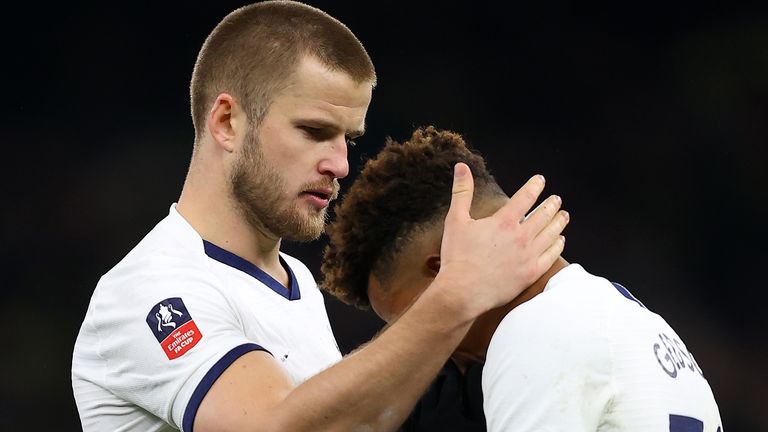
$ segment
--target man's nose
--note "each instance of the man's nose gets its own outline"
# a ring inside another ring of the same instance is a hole
[[[323,158],[320,162],[318,168],[321,174],[331,176],[334,178],[344,178],[349,174],[348,153],[346,138],[342,136],[333,140]]]

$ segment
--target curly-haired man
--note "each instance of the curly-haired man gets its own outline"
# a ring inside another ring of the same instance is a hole
[[[721,431],[721,422],[713,394],[698,365],[675,331],[661,317],[649,311],[622,286],[586,272],[581,266],[559,258],[550,269],[513,301],[479,317],[451,357],[460,370],[475,362],[485,362],[482,374],[483,405],[489,431],[708,431]],[[416,130],[408,141],[401,144],[390,139],[375,159],[369,161],[337,209],[337,219],[329,228],[330,241],[322,270],[325,276],[324,288],[344,301],[362,307],[370,307],[389,324],[396,323],[440,271],[444,221],[450,204],[447,194],[452,184],[451,169],[459,161],[470,166],[477,183],[470,213],[478,219],[497,211],[508,199],[485,166],[484,158],[467,147],[460,134],[428,128]],[[472,256],[476,252],[468,249],[463,254]]]

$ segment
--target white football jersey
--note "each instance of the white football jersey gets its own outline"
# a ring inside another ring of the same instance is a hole
[[[100,279],[94,292],[74,348],[72,371],[73,389],[84,431],[155,431],[179,429],[191,432],[194,418],[202,399],[222,372],[243,354],[255,350],[268,351],[297,384],[340,360],[341,356],[329,323],[323,298],[311,273],[300,261],[281,253],[281,263],[290,275],[290,290],[251,263],[201,238],[172,206],[169,214],[118,264]]]
[[[534,431],[593,432],[597,431],[648,432],[723,432],[717,405],[709,385],[697,363],[676,332],[658,315],[648,310],[623,287],[587,273],[580,265],[571,264],[552,277],[543,292],[512,310],[499,325],[490,343],[482,378],[485,413],[489,431],[530,432]]]

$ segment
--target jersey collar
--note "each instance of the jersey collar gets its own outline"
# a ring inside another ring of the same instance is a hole
[[[207,256],[226,265],[246,273],[259,281],[278,294],[289,300],[297,300],[301,298],[299,286],[296,278],[292,270],[282,256],[279,257],[279,262],[288,273],[290,289],[289,290],[271,276],[249,261],[210,242],[203,240],[204,249]]]

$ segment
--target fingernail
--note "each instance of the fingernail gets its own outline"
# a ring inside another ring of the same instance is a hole
[[[567,211],[563,211],[563,216],[567,222],[570,218],[570,216],[568,212]]]
[[[554,195],[555,199],[558,203],[558,204],[562,204],[562,198],[558,195]]]
[[[462,164],[456,164],[454,168],[454,176],[457,177],[462,177],[466,175],[466,166]]]
[[[564,243],[565,243],[566,240],[564,236],[562,235],[560,235],[560,241]]]
[[[539,175],[541,174],[537,175],[538,179],[541,183],[545,183],[546,181],[546,180],[543,175]]]

